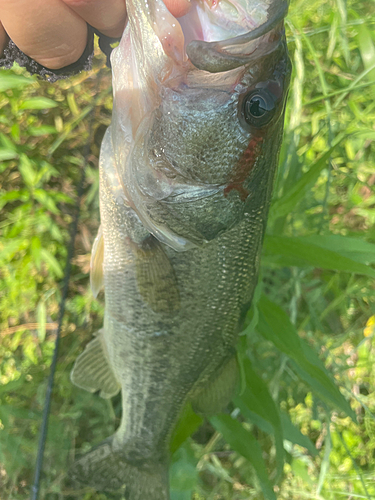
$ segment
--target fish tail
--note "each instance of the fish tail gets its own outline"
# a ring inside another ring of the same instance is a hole
[[[77,460],[73,465],[69,473],[69,485],[89,486],[99,491],[111,492],[117,494],[125,494],[125,500],[169,500],[168,462],[154,462],[150,461],[140,464],[133,464],[126,460],[121,452],[113,449],[113,437],[107,439]]]

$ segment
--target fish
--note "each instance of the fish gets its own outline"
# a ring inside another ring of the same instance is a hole
[[[122,421],[115,434],[75,461],[69,473],[72,480],[100,491],[122,492],[127,500],[165,500],[169,499],[168,468],[171,436],[186,403],[201,415],[211,415],[223,409],[230,401],[238,380],[236,344],[256,286],[262,245],[282,137],[285,106],[291,71],[283,21],[289,5],[285,0],[192,0],[189,12],[177,20],[160,0],[127,0],[128,23],[121,40],[111,56],[114,98],[112,122],[103,139],[99,160],[101,225],[93,247],[91,266],[91,285],[95,297],[104,287],[105,311],[103,327],[76,360],[70,377],[77,386],[109,399],[122,391]]]

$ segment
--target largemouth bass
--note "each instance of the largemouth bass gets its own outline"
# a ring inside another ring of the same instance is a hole
[[[112,54],[114,97],[113,121],[103,140],[100,158],[100,195],[101,227],[93,248],[91,278],[94,295],[105,286],[105,325],[77,359],[72,374],[73,383],[108,399],[122,390],[122,421],[115,434],[76,462],[71,470],[74,478],[99,490],[115,491],[124,488],[127,500],[165,500],[169,498],[168,475],[168,454],[171,435],[183,407],[189,400],[197,412],[208,415],[218,411],[229,402],[237,377],[235,346],[256,285],[260,254],[282,134],[285,103],[290,74],[283,24],[288,2],[281,0],[192,0],[190,12],[177,21],[160,0],[127,0],[129,21],[119,46]]]

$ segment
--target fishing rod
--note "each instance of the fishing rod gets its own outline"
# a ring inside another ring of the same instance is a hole
[[[42,417],[35,468],[34,481],[31,490],[30,500],[38,500],[40,489],[41,476],[43,468],[44,454],[48,431],[48,427],[54,381],[58,358],[62,324],[65,312],[65,308],[70,282],[72,263],[72,259],[74,255],[74,246],[76,237],[78,230],[78,224],[81,208],[81,204],[84,191],[86,175],[86,169],[93,139],[93,126],[96,106],[94,105],[89,114],[90,117],[88,126],[89,132],[89,136],[83,151],[83,160],[81,168],[81,177],[77,189],[75,214],[70,229],[70,237],[62,285],[62,294],[59,306],[58,321],[54,350],[47,387]],[[96,90],[98,90],[102,74],[99,72],[97,79]]]

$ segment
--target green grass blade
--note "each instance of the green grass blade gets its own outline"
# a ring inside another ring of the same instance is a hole
[[[270,219],[278,218],[282,216],[287,215],[293,211],[301,200],[304,199],[307,193],[314,185],[318,179],[323,169],[327,167],[327,163],[336,147],[349,135],[345,133],[343,133],[338,135],[333,142],[331,147],[324,153],[311,165],[309,170],[281,197],[273,202],[270,212]]]
[[[33,78],[23,76],[15,74],[10,71],[0,70],[0,93],[8,90],[13,89],[21,88],[31,83],[35,82],[35,77]]]
[[[329,426],[330,424],[329,421],[326,427],[325,446],[324,455],[321,466],[319,475],[318,484],[316,490],[317,495],[320,495],[323,487],[324,481],[329,469],[330,463],[330,456],[332,448],[332,444]]]
[[[280,412],[281,421],[283,429],[284,438],[294,444],[296,444],[307,449],[311,455],[315,456],[319,453],[313,443],[308,436],[304,435],[292,422],[288,414],[284,412]]]
[[[282,473],[284,460],[283,437],[283,431],[279,411],[269,391],[266,383],[258,375],[254,370],[249,359],[243,360],[246,383],[246,389],[242,394],[234,399],[234,403],[242,410],[252,410],[262,418],[271,424],[275,440],[277,458],[278,476]]]
[[[189,437],[196,431],[203,422],[203,418],[195,413],[192,409],[190,404],[187,404],[184,409],[180,417],[172,436],[170,448],[172,454],[176,452],[176,451],[186,440]]]
[[[255,470],[263,493],[267,500],[277,500],[269,479],[266,467],[262,455],[262,451],[258,442],[250,431],[246,430],[240,422],[228,415],[222,414],[210,418],[210,421],[217,431],[220,432],[232,449],[247,459],[251,463]]]
[[[341,239],[343,252],[339,246],[336,251],[327,247],[322,245],[330,242],[326,239],[319,240],[321,244],[315,242],[316,235],[314,238],[304,237],[293,237],[273,236],[267,235],[264,244],[264,255],[267,261],[282,266],[304,266],[309,265],[319,268],[360,274],[375,278],[375,270],[367,265],[347,256],[345,252],[345,237]]]
[[[25,110],[40,110],[53,108],[58,106],[57,102],[51,99],[45,97],[39,96],[41,97],[33,97],[29,99],[23,101],[20,106],[20,109]]]
[[[306,343],[302,341],[286,313],[276,304],[263,295],[258,304],[259,310],[259,322],[257,326],[258,332],[268,340],[274,344],[279,350],[289,356],[294,362],[299,375],[324,399],[330,404],[335,406],[348,415],[354,420],[356,420],[355,414],[346,400],[317,356]]]

